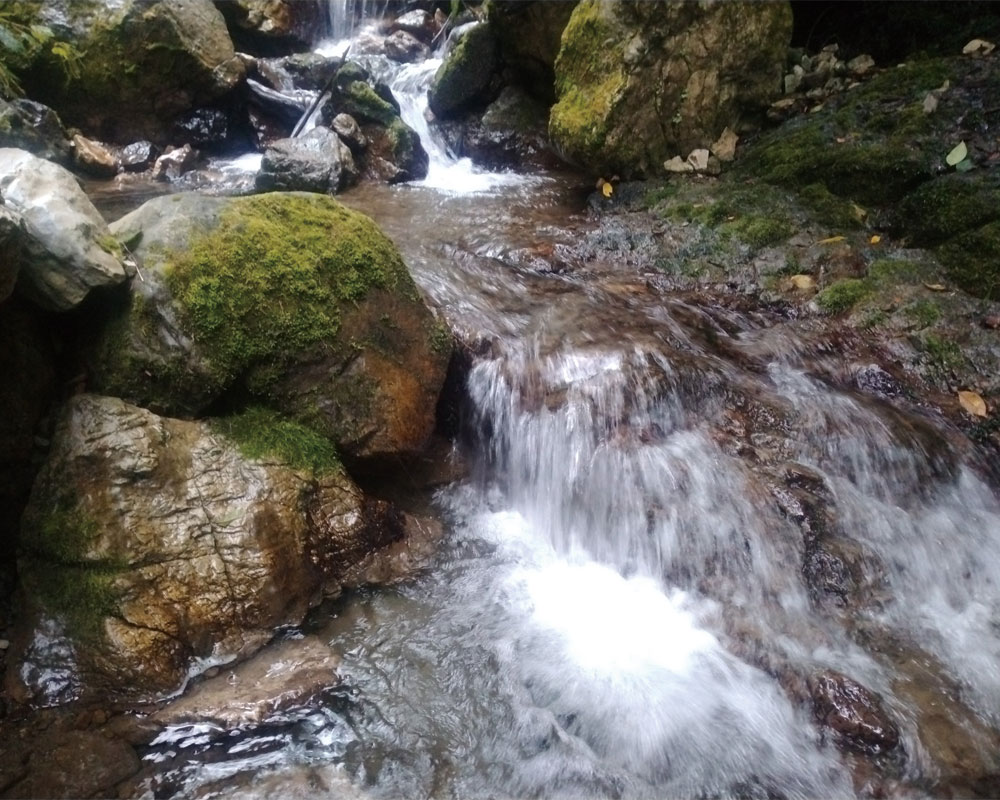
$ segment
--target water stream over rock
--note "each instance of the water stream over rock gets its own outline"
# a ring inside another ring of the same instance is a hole
[[[959,437],[941,421],[852,388],[879,369],[867,363],[844,363],[803,325],[765,311],[732,308],[694,295],[662,295],[648,276],[607,257],[567,268],[591,236],[576,182],[563,176],[492,174],[453,159],[427,128],[422,100],[437,60],[401,68],[371,57],[366,66],[390,82],[408,123],[419,131],[432,163],[426,181],[402,186],[364,185],[342,196],[345,203],[371,214],[399,246],[418,283],[469,348],[459,446],[475,465],[471,476],[428,497],[449,531],[434,564],[418,579],[395,588],[360,592],[316,612],[305,630],[338,653],[340,684],[303,705],[229,732],[208,723],[173,725],[147,749],[142,787],[153,796],[313,796],[327,792],[376,797],[827,797],[934,794],[952,778],[988,781],[1000,771],[1000,561],[1000,504]]]

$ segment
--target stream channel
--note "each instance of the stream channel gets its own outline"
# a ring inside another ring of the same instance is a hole
[[[799,345],[794,330],[776,318],[653,291],[645,276],[614,258],[591,257],[581,268],[561,269],[558,257],[593,238],[578,180],[557,175],[487,174],[451,157],[426,128],[423,99],[438,59],[402,68],[368,57],[368,68],[385,76],[431,156],[427,180],[399,186],[365,184],[342,195],[343,202],[373,216],[400,248],[419,286],[472,351],[457,447],[472,466],[468,476],[424,498],[447,532],[434,560],[416,578],[395,587],[363,590],[319,608],[300,632],[328,640],[341,656],[341,683],[319,700],[232,735],[201,724],[172,728],[147,749],[147,796],[327,796],[389,798],[641,798],[931,796],[947,768],[991,773],[1000,752],[1000,502],[946,425],[825,381],[814,360],[836,361],[838,353]],[[833,727],[816,722],[823,697],[854,699],[861,719],[835,715]],[[834,587],[818,601],[815,586]]]

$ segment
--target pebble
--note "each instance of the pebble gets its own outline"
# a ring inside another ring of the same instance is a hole
[[[10,644],[9,640],[5,639],[0,639],[0,650],[5,650],[9,648]]]
[[[983,318],[982,325],[987,328],[994,330],[1000,328],[1000,315],[990,315]]]

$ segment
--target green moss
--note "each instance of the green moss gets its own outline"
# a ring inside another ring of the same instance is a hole
[[[867,278],[874,287],[881,288],[892,288],[902,283],[911,283],[919,281],[925,276],[923,268],[915,262],[903,259],[879,259],[872,263],[868,269]]]
[[[340,327],[340,304],[360,300],[374,287],[391,289],[411,282],[397,250],[370,219],[322,195],[268,194],[234,200],[211,232],[192,239],[187,250],[171,254],[165,268],[166,279],[188,327],[208,354],[221,379],[227,381],[252,367],[279,364],[335,337]]]
[[[378,95],[370,85],[357,79],[346,86],[341,102],[340,110],[355,117],[360,120],[372,122],[388,126],[400,118],[397,109]]]
[[[797,194],[803,205],[816,221],[832,230],[844,231],[861,227],[861,220],[857,211],[853,204],[831,193],[823,183],[813,183],[798,189]]]
[[[935,246],[954,236],[979,227],[1000,218],[1000,189],[992,176],[950,174],[926,183],[903,200],[900,211],[901,226],[914,246]]]
[[[978,229],[964,233],[952,239],[937,249],[936,253],[941,262],[946,268],[948,277],[964,290],[972,295],[990,300],[1000,299],[1000,222],[992,222]]]
[[[109,234],[105,234],[96,239],[97,243],[102,250],[120,259],[124,257],[124,251],[120,242],[113,236]]]
[[[577,159],[595,161],[604,157],[601,151],[605,143],[608,118],[625,84],[625,75],[618,47],[608,47],[608,42],[614,40],[614,33],[602,13],[602,5],[594,0],[583,0],[575,8],[562,34],[561,47],[555,63],[557,103],[550,110],[549,131],[552,140]]]
[[[930,326],[937,322],[941,315],[940,308],[933,301],[925,299],[920,299],[903,308],[903,314],[914,323],[917,328],[925,328]]]
[[[84,564],[91,560],[88,556],[88,552],[99,531],[97,522],[82,511],[75,498],[67,498],[57,503],[38,520],[30,540],[30,548],[34,552],[62,564],[79,565]]]
[[[919,341],[919,346],[925,355],[928,364],[935,372],[949,372],[964,366],[966,361],[959,346],[953,341],[942,336],[932,333],[926,333]]]
[[[795,233],[795,227],[787,220],[770,217],[751,215],[740,218],[723,226],[723,230],[729,230],[749,245],[754,251],[785,241]]]
[[[306,471],[316,475],[340,471],[342,467],[333,443],[303,424],[285,419],[275,412],[260,407],[251,407],[238,414],[212,421],[213,428],[234,442],[245,457],[252,459],[275,458],[296,469]]]
[[[442,321],[434,320],[429,338],[431,349],[436,353],[443,355],[450,355],[454,348],[454,337],[450,328]]]
[[[816,303],[824,311],[828,313],[838,313],[849,310],[861,300],[872,292],[872,288],[868,282],[857,279],[845,279],[836,282],[825,289],[816,296]]]

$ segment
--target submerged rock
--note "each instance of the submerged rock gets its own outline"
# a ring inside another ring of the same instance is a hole
[[[20,571],[27,609],[19,635],[20,669],[9,676],[16,696],[65,700],[77,693],[136,698],[157,696],[180,689],[189,673],[249,655],[270,639],[276,627],[300,622],[307,608],[325,595],[336,594],[368,558],[407,536],[408,519],[387,503],[367,499],[339,467],[328,443],[308,430],[260,412],[214,424],[167,419],[114,398],[78,394],[67,405],[54,432],[52,450],[36,481],[24,519]]]
[[[883,753],[896,747],[899,743],[899,729],[884,710],[879,696],[847,676],[833,670],[826,670],[808,679],[808,687],[812,696],[815,716],[824,725],[830,728],[845,746],[865,752]]]
[[[101,390],[168,414],[198,414],[230,388],[240,387],[267,404],[299,418],[333,440],[347,458],[366,460],[419,453],[433,430],[435,408],[450,354],[450,338],[423,302],[395,247],[370,219],[321,194],[279,193],[240,198],[213,198],[190,193],[156,198],[114,224],[113,231],[140,260],[144,280],[133,282],[126,307],[120,310],[95,345],[91,364],[93,381]]]
[[[780,92],[781,71],[791,33],[791,15],[788,3],[723,3],[711,4],[620,2],[584,0],[577,5],[562,35],[562,44],[555,66],[557,102],[551,110],[548,133],[566,157],[594,171],[652,175],[672,155],[711,145],[727,126],[738,132],[757,121],[774,95]]]
[[[335,132],[323,126],[318,126],[302,136],[278,140],[269,145],[262,158],[261,168],[256,177],[257,189],[263,191],[307,191],[334,194],[356,182],[358,175],[350,149]]]
[[[106,223],[70,173],[62,167],[18,149],[4,148],[0,150],[0,191],[6,208],[21,218],[23,226],[19,235],[23,248],[21,279],[25,292],[45,309],[65,311],[79,306],[93,290],[115,286],[127,280],[121,248],[111,235]]]

